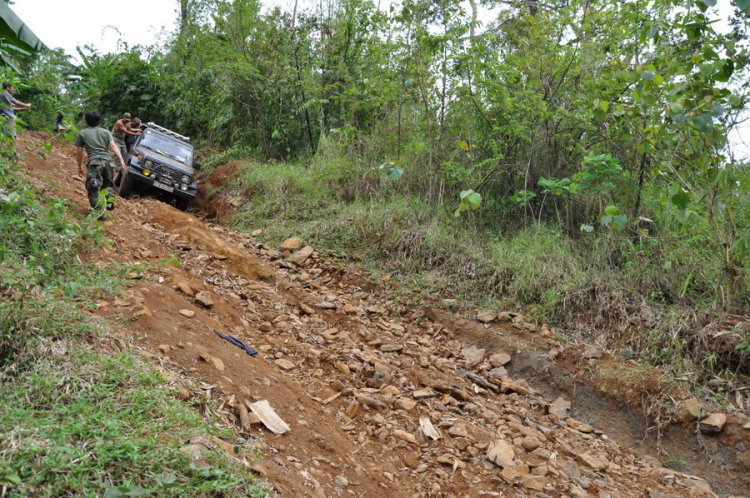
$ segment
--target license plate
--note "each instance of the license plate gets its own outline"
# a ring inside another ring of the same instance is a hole
[[[171,193],[175,190],[172,186],[166,185],[156,181],[154,181],[153,186]]]

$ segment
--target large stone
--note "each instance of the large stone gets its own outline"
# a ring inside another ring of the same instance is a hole
[[[193,290],[187,282],[183,280],[177,280],[176,283],[181,292],[191,297],[195,295]]]
[[[305,263],[309,257],[313,255],[314,249],[310,246],[306,246],[301,249],[293,254],[288,258],[288,261],[299,266]]]
[[[415,401],[405,398],[401,398],[397,400],[397,405],[401,408],[407,411],[409,411],[415,408],[417,404]]]
[[[186,309],[182,309],[178,312],[182,315],[188,318],[192,318],[194,317],[196,313],[194,311]]]
[[[569,412],[571,408],[571,402],[566,400],[562,397],[558,397],[553,403],[548,406],[548,413],[556,415],[563,420],[569,417]]]
[[[199,304],[207,308],[211,308],[214,304],[211,295],[208,291],[201,291],[195,295],[195,301]]]
[[[462,355],[466,361],[469,366],[479,364],[483,362],[486,354],[486,350],[475,346],[470,346],[462,350]]]
[[[299,238],[293,237],[287,239],[281,244],[279,249],[283,252],[284,251],[294,252],[304,246],[304,241]]]
[[[700,428],[701,432],[706,433],[718,433],[722,431],[727,419],[726,415],[722,413],[712,413],[705,418],[700,421]]]
[[[567,476],[574,479],[581,477],[581,472],[579,466],[573,459],[563,457],[559,458],[555,461],[557,467]]]
[[[460,424],[455,424],[449,428],[448,432],[451,436],[458,437],[467,437],[468,435],[466,427],[464,424],[458,423]]]
[[[520,478],[524,477],[530,474],[530,468],[526,465],[520,465],[518,466],[506,467],[502,470],[501,475],[507,482],[512,483]]]
[[[538,476],[530,477],[523,480],[520,484],[525,488],[537,491],[542,491],[547,484],[548,481],[546,477]]]
[[[503,367],[496,367],[498,368],[493,368],[489,373],[492,377],[498,380],[502,380],[504,377],[508,376],[508,374],[507,370]]]
[[[403,350],[404,346],[399,344],[384,344],[380,346],[380,350],[384,352],[399,352]]]
[[[585,465],[593,469],[593,470],[600,471],[605,469],[609,466],[609,462],[606,458],[588,453],[585,453],[578,456],[579,460]]]
[[[284,370],[291,370],[297,367],[296,366],[292,361],[283,358],[275,360],[275,364],[280,368]]]
[[[693,398],[690,398],[679,403],[676,410],[675,415],[676,419],[684,423],[690,422],[700,417],[701,413],[701,406],[697,399]]]
[[[505,353],[497,353],[490,356],[489,360],[492,367],[501,367],[505,365],[511,361],[511,356]]]
[[[596,429],[592,426],[588,424],[584,423],[573,418],[568,418],[566,421],[567,425],[573,429],[586,434],[595,432]]]
[[[515,452],[513,446],[503,440],[496,440],[487,453],[487,459],[493,463],[501,467],[510,467],[514,465]]]
[[[409,443],[416,444],[418,444],[414,435],[406,431],[400,430],[395,430],[394,432],[393,430],[393,435],[399,439],[400,439]]]
[[[497,318],[497,313],[482,311],[477,316],[477,320],[482,323],[489,323],[493,321]]]

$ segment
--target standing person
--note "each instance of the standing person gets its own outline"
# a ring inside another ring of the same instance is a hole
[[[89,128],[81,131],[74,143],[79,148],[77,157],[78,169],[79,174],[83,174],[82,167],[83,149],[85,148],[88,156],[86,182],[85,186],[88,193],[89,202],[93,212],[101,212],[97,219],[104,220],[104,208],[100,204],[100,191],[104,189],[106,201],[106,209],[114,209],[114,197],[112,191],[113,184],[112,179],[114,168],[112,161],[112,154],[119,160],[121,173],[125,171],[125,164],[119,148],[115,142],[111,133],[105,129],[99,127],[101,117],[99,113],[89,111],[85,116],[85,120]]]
[[[135,117],[129,125],[128,128],[130,131],[136,133],[136,135],[130,135],[126,137],[127,150],[129,154],[137,138],[137,137],[141,135],[141,127],[142,123],[140,117]]]
[[[128,150],[125,142],[126,136],[141,136],[140,132],[135,132],[130,130],[129,125],[131,118],[130,113],[124,113],[121,119],[116,122],[112,130],[111,134],[116,144],[119,148],[122,157],[126,158]]]
[[[9,145],[10,151],[16,156],[15,149],[16,127],[15,112],[28,110],[33,106],[17,100],[13,95],[15,91],[11,83],[5,82],[3,85],[3,92],[0,96],[0,117],[4,118],[3,129],[4,136],[11,138],[11,142]]]
[[[64,128],[63,119],[64,121],[64,116],[61,110],[58,110],[57,113],[55,127],[55,131],[56,133],[60,133]]]

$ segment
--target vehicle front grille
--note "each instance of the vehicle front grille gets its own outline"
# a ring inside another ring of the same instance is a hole
[[[153,171],[161,178],[168,179],[174,182],[180,182],[182,175],[181,173],[166,166],[156,163],[154,163]]]

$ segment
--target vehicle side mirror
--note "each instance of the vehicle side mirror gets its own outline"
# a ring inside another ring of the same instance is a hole
[[[199,163],[194,163],[193,165],[193,169],[196,171],[200,171],[201,167],[201,164]]]

